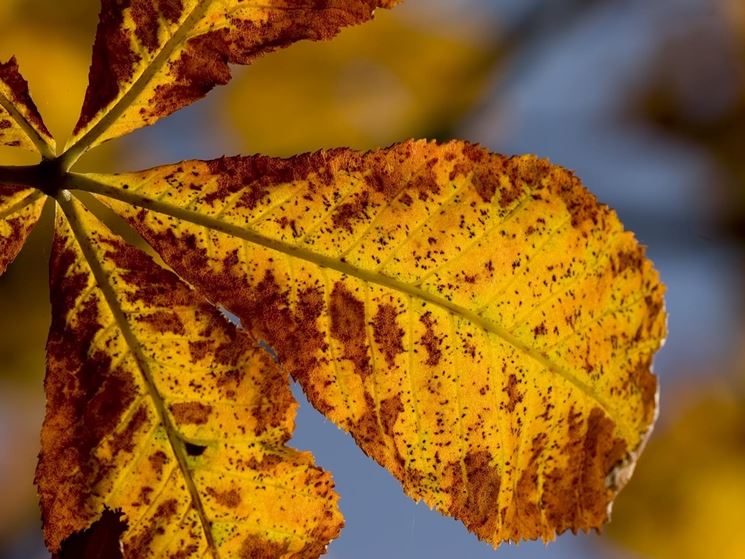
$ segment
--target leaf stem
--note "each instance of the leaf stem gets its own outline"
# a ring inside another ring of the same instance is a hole
[[[62,170],[60,158],[53,159],[45,159],[36,165],[18,166],[0,166],[0,190],[3,186],[26,187],[33,188],[42,192],[54,198],[61,191],[66,180],[66,173]]]

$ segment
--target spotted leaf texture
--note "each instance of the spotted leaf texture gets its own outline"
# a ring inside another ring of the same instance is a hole
[[[21,75],[15,58],[11,58],[8,62],[0,63],[0,145],[23,148],[32,151],[36,151],[45,156],[53,156],[55,152],[55,143],[44,123],[30,95],[27,82]]]
[[[599,204],[570,172],[531,156],[506,158],[465,143],[411,142],[364,154],[342,149],[283,159],[252,157],[187,162],[132,174],[77,176],[77,187],[97,193],[137,229],[173,269],[209,299],[234,313],[246,328],[272,346],[284,367],[300,382],[315,407],[354,437],[363,450],[399,479],[408,495],[464,522],[471,531],[495,545],[505,540],[552,539],[556,533],[597,528],[607,520],[610,503],[629,475],[655,418],[657,384],[650,363],[664,336],[663,286],[641,247],[608,207]]]
[[[332,38],[344,27],[370,20],[376,7],[393,7],[397,0],[267,0],[260,2],[233,0],[103,0],[94,48],[88,88],[81,115],[69,144],[71,159],[94,145],[152,123],[202,97],[215,86],[227,83],[231,79],[228,63],[247,64],[258,56],[304,39],[323,40]]]
[[[296,405],[290,392],[287,377],[246,333],[239,331],[172,273],[157,266],[150,258],[106,230],[90,213],[74,201],[62,201],[64,214],[58,214],[51,266],[53,318],[48,344],[47,413],[42,432],[42,449],[37,474],[47,545],[53,553],[85,548],[96,537],[111,543],[111,529],[102,527],[113,511],[126,527],[120,537],[124,558],[192,558],[318,557],[339,531],[342,523],[330,475],[313,466],[312,456],[284,446],[292,433]]]
[[[44,203],[44,196],[36,190],[29,188],[3,186],[0,190],[0,276],[6,271],[8,265],[15,259],[40,216]]]

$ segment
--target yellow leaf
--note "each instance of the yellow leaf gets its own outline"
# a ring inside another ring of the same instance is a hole
[[[215,86],[227,83],[231,77],[228,63],[248,64],[256,57],[304,39],[323,40],[333,37],[341,28],[369,20],[376,7],[392,7],[398,0],[327,0],[321,3],[314,0],[268,0],[260,4],[238,0],[183,0],[155,4],[149,0],[135,0],[125,3],[112,0],[104,0],[95,43],[88,87],[81,115],[68,146],[65,162],[70,166],[86,149],[150,124],[202,97]]]
[[[53,157],[55,152],[55,146],[54,142],[29,94],[28,85],[20,73],[15,58],[11,58],[7,63],[0,63],[0,145],[23,148],[28,150],[35,151],[46,157]]]
[[[30,188],[11,187],[3,186],[0,190],[0,276],[6,271],[8,265],[15,259],[40,216],[45,201],[42,193]]]
[[[286,377],[244,332],[240,332],[172,273],[158,267],[144,254],[111,234],[76,201],[60,200],[65,215],[58,215],[51,267],[53,317],[48,344],[47,413],[42,432],[42,449],[37,474],[47,544],[54,553],[75,534],[91,527],[106,510],[121,512],[127,528],[121,538],[125,557],[317,557],[338,533],[342,522],[330,475],[313,466],[311,455],[285,447],[293,428],[295,408]]]
[[[613,211],[597,202],[571,173],[530,156],[506,158],[465,143],[410,142],[364,155],[344,148],[283,160],[264,157],[226,158],[210,162],[192,161],[133,174],[73,176],[70,185],[106,196],[114,209],[131,222],[172,268],[212,301],[239,316],[244,326],[272,345],[284,366],[299,380],[314,406],[355,437],[361,448],[400,480],[407,494],[461,520],[481,538],[490,542],[553,537],[557,532],[593,529],[607,520],[609,504],[631,471],[655,418],[656,380],[649,368],[665,334],[664,291],[657,274],[632,235],[624,231]]]

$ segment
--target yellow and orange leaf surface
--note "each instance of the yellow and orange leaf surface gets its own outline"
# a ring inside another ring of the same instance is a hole
[[[135,174],[79,177],[79,187],[126,201],[112,203],[177,272],[211,300],[233,312],[247,328],[272,345],[284,366],[299,380],[315,407],[354,436],[363,449],[398,478],[409,495],[461,520],[480,537],[494,544],[507,540],[552,539],[557,532],[595,528],[607,520],[609,504],[625,480],[655,418],[656,381],[650,371],[651,358],[665,334],[662,289],[656,273],[632,235],[624,231],[614,212],[599,204],[569,172],[532,157],[504,158],[467,144],[411,142],[365,155],[341,149],[283,160],[260,157],[187,162]]]
[[[42,449],[37,474],[48,547],[55,552],[71,534],[88,529],[107,509],[123,513],[127,528],[121,539],[126,557],[317,557],[340,530],[342,522],[330,476],[313,465],[311,456],[284,446],[292,432],[296,406],[284,375],[248,335],[238,330],[171,273],[160,268],[145,255],[112,235],[76,202],[63,202],[64,215],[58,215],[51,266],[53,317],[48,345],[47,414],[42,432]]]
[[[42,120],[40,115],[30,96],[27,83],[19,72],[18,66],[15,59],[11,58],[7,63],[0,63],[0,145],[22,148],[33,151],[37,151],[44,156],[53,156],[55,151],[55,144]]]
[[[314,406],[355,438],[360,447],[400,481],[406,494],[462,521],[478,537],[491,543],[553,537],[559,532],[595,529],[607,521],[611,502],[629,477],[655,420],[657,385],[650,364],[665,335],[664,288],[643,250],[610,209],[600,204],[570,172],[531,156],[503,157],[467,143],[408,142],[368,153],[339,149],[281,159],[257,156],[185,162],[130,174],[82,174],[69,170],[89,148],[157,121],[230,79],[228,63],[248,63],[261,54],[306,39],[329,39],[344,27],[369,20],[375,8],[394,6],[396,0],[268,0],[260,5],[238,0],[103,0],[83,110],[67,149],[58,156],[13,59],[0,67],[0,144],[35,149],[43,162],[24,167],[0,166],[0,274],[14,258],[38,219],[46,198],[53,198],[57,212],[51,262],[52,323],[47,345],[46,411],[37,476],[46,541],[55,558],[232,558],[319,557],[342,527],[331,476],[313,465],[312,455],[288,448],[296,406],[289,390],[290,376],[299,381]],[[163,260],[155,260],[126,241],[134,237],[130,225]],[[223,318],[224,309],[241,321],[238,327]],[[257,343],[270,345],[279,365]]]
[[[94,46],[89,85],[80,117],[70,141],[69,159],[73,160],[88,148],[152,123],[202,97],[215,86],[227,83],[231,79],[228,63],[247,64],[258,56],[304,39],[319,40],[330,39],[344,27],[370,20],[376,7],[391,7],[399,0],[267,0],[259,4],[240,0],[171,0],[167,1],[137,0],[125,2],[102,0],[101,16]]]
[[[40,216],[44,201],[44,196],[39,192],[31,188],[13,187],[4,187],[0,192],[0,276],[6,271],[8,265],[14,260]]]

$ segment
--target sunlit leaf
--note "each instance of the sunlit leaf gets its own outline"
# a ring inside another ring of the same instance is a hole
[[[238,331],[173,274],[156,266],[147,256],[111,234],[75,201],[63,203],[65,215],[58,215],[51,266],[52,324],[48,343],[47,414],[42,432],[42,450],[37,474],[47,545],[55,552],[88,530],[108,510],[120,512],[127,529],[121,537],[125,557],[317,557],[342,526],[330,475],[312,465],[312,456],[285,447],[293,428],[295,408],[286,377],[246,334]]]
[[[533,157],[505,158],[464,143],[411,142],[365,155],[348,150],[335,150],[283,160],[259,157],[183,163],[134,174],[81,176],[70,183],[125,202],[112,202],[178,273],[216,304],[222,305],[274,348],[284,366],[299,380],[315,407],[352,434],[363,449],[401,481],[408,495],[463,521],[467,527],[489,542],[553,537],[558,531],[594,529],[606,521],[610,502],[625,481],[655,417],[656,381],[649,364],[665,333],[662,287],[645,253],[611,210],[599,204],[571,173]]]
[[[8,62],[0,63],[0,145],[23,148],[32,151],[36,151],[45,156],[52,156],[55,150],[54,142],[29,94],[28,84],[20,73],[15,58],[11,58]]]
[[[231,77],[228,63],[248,64],[258,56],[304,39],[321,40],[332,38],[344,27],[370,20],[375,8],[393,6],[398,0],[270,0],[260,4],[238,0],[175,0],[167,2],[103,0],[100,20],[94,46],[89,84],[80,118],[68,146],[72,146],[67,159],[73,161],[88,148],[154,122],[202,97],[215,86],[227,83]]]
[[[17,187],[9,187],[3,186],[0,190],[0,276],[4,273],[10,263],[14,260],[40,216],[44,201],[44,196],[39,192],[33,189]]]

